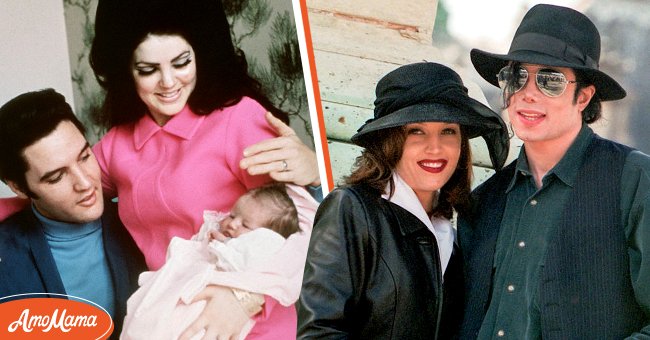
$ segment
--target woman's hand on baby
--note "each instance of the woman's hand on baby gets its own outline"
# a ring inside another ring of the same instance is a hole
[[[244,157],[239,164],[241,168],[247,170],[250,175],[268,174],[275,180],[281,182],[288,182],[303,186],[308,185],[316,186],[320,185],[320,181],[316,156],[315,152],[303,143],[297,136],[294,130],[275,117],[268,111],[265,117],[270,125],[275,129],[279,136],[275,138],[265,140],[250,146],[244,150]]]
[[[195,297],[192,303],[202,300],[207,300],[207,303],[198,318],[180,335],[179,340],[188,340],[201,331],[205,329],[205,333],[202,339],[238,339],[238,337],[249,318],[229,287],[209,285]]]

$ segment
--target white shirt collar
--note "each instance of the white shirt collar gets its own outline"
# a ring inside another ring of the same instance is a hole
[[[384,193],[381,197],[403,208],[415,216],[426,225],[436,238],[438,246],[442,271],[444,273],[449,262],[452,253],[456,235],[454,230],[450,221],[444,218],[434,217],[429,218],[412,188],[394,171],[392,177],[395,184],[395,189],[393,195],[389,198],[390,188],[390,181],[387,185]]]

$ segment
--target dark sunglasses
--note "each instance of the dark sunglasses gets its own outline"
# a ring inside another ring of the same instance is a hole
[[[557,97],[563,94],[566,88],[568,83],[576,83],[577,81],[571,81],[567,80],[564,74],[558,71],[550,69],[542,69],[534,73],[537,87],[542,93],[549,97]],[[518,67],[513,71],[509,65],[500,70],[497,76],[499,87],[504,91],[511,93],[515,93],[521,90],[526,84],[530,73],[524,67]]]

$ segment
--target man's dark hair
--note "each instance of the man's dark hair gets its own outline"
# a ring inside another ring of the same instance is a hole
[[[65,100],[64,96],[51,89],[24,93],[12,99],[0,108],[0,179],[6,183],[10,181],[14,182],[18,188],[29,196],[34,198],[34,194],[30,191],[26,182],[25,174],[29,169],[29,165],[24,157],[24,150],[46,136],[53,132],[62,121],[71,121],[84,135],[85,129],[81,122],[75,116],[70,106]]]
[[[588,104],[582,112],[582,119],[584,123],[589,124],[595,122],[601,118],[602,114],[602,109],[601,100],[598,91],[596,91]],[[583,71],[574,69],[575,76],[577,81],[575,90],[574,95],[573,104],[577,103],[579,93],[581,89],[593,84],[593,81],[590,80]]]

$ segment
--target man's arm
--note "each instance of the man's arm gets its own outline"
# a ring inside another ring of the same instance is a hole
[[[630,265],[630,275],[636,300],[644,312],[646,324],[639,330],[631,335],[628,339],[650,339],[650,156],[638,152],[633,152],[628,157],[623,169],[621,206],[622,210],[623,224],[628,242],[628,250]]]

